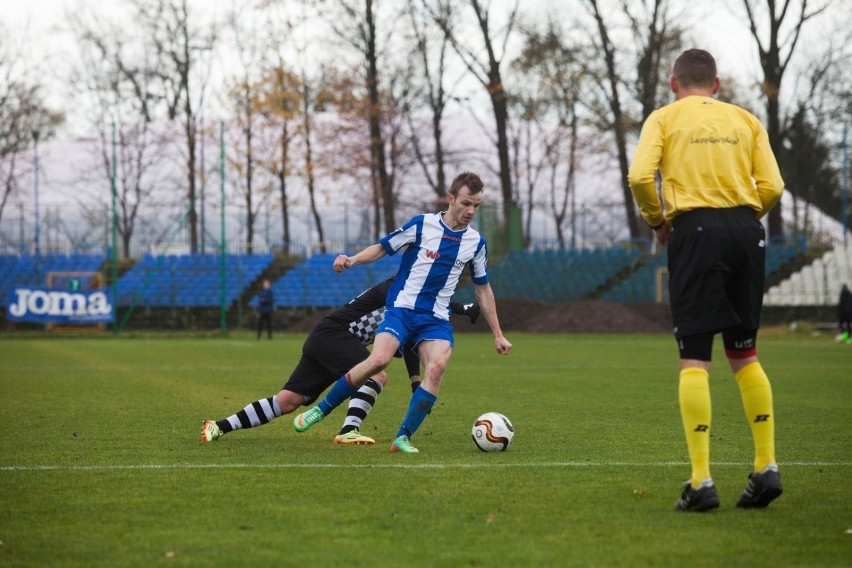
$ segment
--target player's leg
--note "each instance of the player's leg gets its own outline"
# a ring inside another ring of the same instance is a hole
[[[756,343],[764,295],[765,265],[765,247],[761,245],[764,237],[763,226],[752,220],[754,227],[735,232],[729,242],[731,275],[728,282],[727,295],[741,322],[737,325],[723,330],[723,337],[726,354],[740,391],[743,407],[751,429],[755,454],[753,470],[749,475],[749,482],[737,505],[746,508],[763,508],[782,493],[781,483],[775,456],[775,421],[771,383],[757,358]]]
[[[209,442],[235,430],[246,429],[264,425],[275,419],[292,412],[301,406],[310,403],[332,383],[335,378],[324,367],[309,356],[304,353],[287,382],[277,394],[271,397],[260,399],[247,405],[241,410],[219,421],[205,420],[202,426],[202,442]]]
[[[677,217],[673,222],[674,230],[668,245],[669,291],[673,323],[679,350],[680,365],[678,396],[680,412],[691,465],[691,475],[676,506],[677,511],[706,511],[719,506],[719,498],[710,473],[710,460],[711,400],[709,386],[709,374],[714,331],[738,324],[738,317],[729,304],[725,290],[725,230],[719,226],[723,221],[716,210],[696,210]]]
[[[453,343],[452,326],[447,322],[428,316],[419,325],[416,334],[412,336],[412,343],[416,344],[424,369],[423,379],[420,386],[413,392],[407,412],[401,424],[391,448],[393,452],[418,453],[417,449],[411,445],[410,439],[418,429],[435,404],[446,365],[452,353]]]
[[[375,443],[373,439],[362,434],[360,430],[363,421],[371,411],[387,380],[387,375],[384,371],[368,379],[350,399],[343,425],[334,440],[335,444],[371,445]]]
[[[204,421],[202,428],[202,442],[208,442],[217,439],[223,435],[236,430],[247,429],[264,425],[279,417],[292,411],[304,402],[304,396],[287,390],[282,390],[274,396],[257,400],[247,405],[241,410],[224,419],[216,421],[208,420]]]
[[[756,355],[754,348],[742,348],[746,345],[754,346],[757,330],[729,330],[724,333],[726,353],[740,391],[744,410],[752,433],[755,454],[753,470],[749,475],[749,481],[736,506],[744,508],[763,508],[783,493],[775,453],[775,423],[772,391],[770,382]]]
[[[680,369],[678,391],[679,406],[691,467],[691,477],[677,505],[678,510],[701,511],[718,507],[719,503],[718,497],[710,472],[710,431],[712,414],[709,381],[713,340],[713,333],[706,333],[682,337],[678,341],[680,356]]]
[[[381,332],[381,327],[373,344],[373,348],[368,357],[355,365],[335,382],[322,401],[307,411],[300,414],[294,419],[294,428],[299,432],[304,432],[315,424],[323,419],[345,400],[353,396],[366,382],[371,377],[383,372],[392,360],[394,355],[399,347],[399,343],[394,335]]]

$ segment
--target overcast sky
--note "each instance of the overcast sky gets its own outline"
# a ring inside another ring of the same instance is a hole
[[[741,10],[741,0],[672,0],[679,11],[681,8],[690,24],[689,36],[694,39],[695,46],[707,49],[716,56],[720,74],[723,78],[733,78],[745,85],[753,84],[761,75],[755,46],[744,20],[734,15],[734,10]],[[99,11],[121,13],[122,8],[126,9],[126,3],[118,0],[0,0],[0,18],[13,35],[26,45],[26,52],[36,60],[48,61],[51,68],[60,65],[65,53],[75,47],[69,33],[62,31],[66,10],[83,5],[97,6]],[[806,59],[807,51],[816,51],[822,37],[827,37],[835,19],[829,15],[808,23],[804,36],[797,47],[797,54]],[[204,8],[202,13],[219,20],[228,10],[235,0],[189,0],[191,4]],[[524,13],[544,13],[548,10],[557,10],[563,0],[521,0],[521,8]],[[830,0],[830,10],[839,14],[852,13],[852,0]],[[62,107],[63,87],[58,84],[48,98],[49,103]],[[495,6],[502,2],[510,6],[513,0],[492,0]],[[785,78],[785,87],[792,88],[792,79]]]
[[[745,71],[744,64],[748,58],[742,56],[743,49],[754,49],[751,42],[745,23],[732,16],[729,6],[738,6],[739,0],[690,0],[690,12],[696,16],[694,28],[695,37],[706,39],[708,49],[712,49],[719,59],[720,67],[737,65],[741,71]],[[65,10],[82,4],[95,5],[106,11],[113,10],[122,3],[117,0],[0,0],[0,17],[14,29],[30,29],[33,38],[39,45],[34,48],[53,50],[61,41],[52,30],[62,25]],[[222,13],[230,7],[234,0],[189,0],[191,5],[204,6],[204,11],[213,14]],[[522,0],[520,8],[524,11],[533,10],[542,11],[559,6],[562,0]],[[835,0],[836,3],[852,5],[848,0]]]
[[[116,0],[0,0],[0,22],[12,32],[12,38],[15,43],[26,46],[25,52],[36,61],[45,62],[42,68],[53,71],[56,78],[49,91],[48,103],[60,110],[73,111],[73,105],[62,97],[68,95],[60,81],[63,76],[62,67],[68,60],[67,52],[74,50],[75,44],[69,33],[62,31],[66,10],[85,4],[98,7],[99,11],[121,13],[127,3]],[[716,56],[722,78],[733,77],[744,85],[753,84],[761,75],[757,59],[756,48],[743,19],[735,17],[728,6],[740,6],[741,0],[672,0],[680,6],[688,6],[686,17],[692,25],[689,32],[695,46],[707,49]],[[835,15],[810,23],[797,49],[806,63],[808,51],[815,53],[824,46],[828,31],[840,18]],[[221,19],[235,0],[188,0],[213,19]],[[563,0],[520,0],[525,12],[553,10],[560,6]],[[70,143],[69,138],[84,132],[72,123],[66,125],[55,142],[57,155],[65,153],[64,144]],[[832,0],[831,10],[844,16],[847,21],[852,13],[852,0]],[[791,66],[791,71],[785,79],[785,88],[791,88],[795,82],[795,66]],[[44,190],[51,180],[61,181],[61,175],[54,172],[53,176],[45,175],[43,181]],[[50,196],[43,192],[44,204],[51,205]],[[51,161],[47,153],[50,148],[43,148],[46,163]],[[615,0],[603,0],[605,5],[617,4]],[[492,0],[495,4],[499,2],[511,3],[511,0]]]

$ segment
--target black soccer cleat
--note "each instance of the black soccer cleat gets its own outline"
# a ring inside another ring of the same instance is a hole
[[[703,483],[699,488],[693,489],[689,480],[684,484],[684,489],[681,497],[676,504],[675,511],[681,511],[704,512],[719,507],[720,503],[717,491],[711,480],[708,484]]]
[[[762,472],[758,473],[754,472],[749,475],[749,480],[746,488],[738,501],[736,506],[740,508],[766,508],[770,503],[781,495],[783,491],[777,466],[770,464]]]

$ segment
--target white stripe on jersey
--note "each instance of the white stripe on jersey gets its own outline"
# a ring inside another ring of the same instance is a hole
[[[402,258],[397,276],[388,294],[388,306],[430,311],[440,319],[449,320],[449,304],[465,265],[472,261],[474,281],[478,284],[487,283],[487,253],[484,240],[477,231],[469,227],[462,231],[453,231],[444,224],[440,214],[428,214],[413,218],[402,227],[380,240],[387,253],[392,254],[407,246]]]

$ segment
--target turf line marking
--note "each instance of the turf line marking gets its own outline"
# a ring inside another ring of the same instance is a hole
[[[0,466],[0,472],[80,471],[162,470],[225,469],[462,469],[485,468],[544,468],[631,467],[673,467],[688,466],[687,462],[566,462],[511,463],[467,463],[445,464],[434,463],[416,464],[334,464],[330,463],[302,464],[285,463],[281,464],[139,464],[113,465],[85,465],[9,466]],[[851,467],[852,462],[781,462],[780,467]],[[752,464],[744,462],[715,462],[714,466],[748,467]]]

